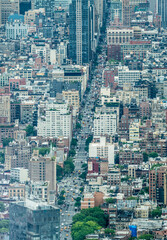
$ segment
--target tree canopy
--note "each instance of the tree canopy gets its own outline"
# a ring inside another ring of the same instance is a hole
[[[78,222],[74,223],[71,229],[71,234],[73,239],[76,240],[84,240],[86,235],[89,234],[94,233],[94,231],[102,229],[101,228],[101,227],[98,223],[94,221],[90,221],[84,222],[76,221]]]
[[[139,236],[138,239],[150,240],[155,238],[154,237],[152,234],[151,234],[143,234]]]
[[[88,220],[88,217],[93,217],[93,221],[97,222],[99,225],[105,228],[108,224],[108,216],[106,215],[105,214],[103,210],[102,210],[98,207],[93,207],[95,208],[82,209],[80,213],[76,214],[73,218],[73,223],[75,223],[79,221],[79,222],[83,222]]]
[[[3,141],[3,147],[9,146],[9,143],[13,141],[13,139],[11,138],[4,138]]]
[[[28,125],[25,130],[26,131],[26,135],[29,136],[35,136],[36,134],[36,132],[33,126],[32,125]]]
[[[161,217],[162,213],[162,211],[158,206],[157,208],[152,210],[151,213],[151,217],[155,218],[156,217]]]

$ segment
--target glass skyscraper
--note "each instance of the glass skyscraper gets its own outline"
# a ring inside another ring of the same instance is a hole
[[[90,31],[89,10],[89,1],[87,0],[72,0],[72,3],[70,4],[69,11],[70,16],[69,33],[69,41],[70,43],[69,54],[74,63],[76,63],[80,65],[87,63],[89,63],[90,57]]]

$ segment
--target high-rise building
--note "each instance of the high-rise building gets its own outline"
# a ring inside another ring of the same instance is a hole
[[[55,8],[59,8],[60,7],[64,9],[68,9],[69,7],[70,2],[71,4],[71,0],[55,0]]]
[[[55,4],[54,0],[34,0],[34,9],[38,9],[43,8],[45,9],[45,13],[46,17],[52,17],[54,16],[54,12]]]
[[[19,4],[19,0],[0,0],[0,25],[5,24],[6,24],[7,21],[10,14],[13,13],[18,13],[19,15],[20,9]]]
[[[122,15],[123,25],[126,26],[130,26],[130,0],[122,0]]]
[[[150,3],[150,9],[153,13],[154,14],[155,14],[157,9],[156,8],[156,0],[151,0]]]
[[[60,209],[56,207],[47,204],[47,203],[39,201],[35,201],[29,200],[27,198],[27,200],[23,202],[19,202],[11,203],[9,208],[10,222],[10,231],[9,235],[10,235],[9,239],[12,240],[19,240],[17,239],[24,240],[30,239],[33,240],[41,239],[54,240],[59,240],[60,238]]]
[[[90,31],[89,10],[89,1],[87,0],[72,0],[72,2],[69,7],[70,22],[69,25],[69,33],[70,53],[70,57],[73,61],[73,62],[78,64],[81,65],[85,63],[89,63],[90,57]]]
[[[161,17],[161,26],[165,28],[167,25],[167,1],[165,0],[158,0],[158,4],[157,9],[158,7],[157,11],[158,9],[158,15],[162,16]]]
[[[119,22],[122,22],[122,4],[121,0],[114,0],[116,1],[111,1],[111,22],[115,22],[114,21],[117,13],[119,20]]]

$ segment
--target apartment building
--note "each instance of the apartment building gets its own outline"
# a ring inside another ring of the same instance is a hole
[[[89,158],[95,158],[97,157],[102,158],[106,158],[108,160],[108,164],[111,165],[115,164],[114,163],[114,143],[113,145],[110,141],[108,142],[106,138],[107,137],[99,137],[97,135],[89,145]]]
[[[65,102],[53,102],[51,103],[47,103],[45,114],[40,116],[39,115],[37,128],[38,136],[49,137],[58,137],[62,136],[69,137],[69,140],[71,140],[72,136],[72,113],[70,109],[68,104]]]
[[[70,105],[68,106],[72,106],[73,110],[73,116],[77,116],[79,112],[80,102],[79,91],[75,90],[70,90],[66,91],[63,91],[62,93],[64,97],[64,98],[67,102]]]
[[[51,184],[49,184],[51,192],[52,191],[56,191],[56,158],[54,157],[47,156],[45,157],[39,156],[39,150],[34,150],[32,157],[30,160],[29,165],[29,172],[30,180],[36,182],[43,181],[47,181]]]
[[[108,113],[104,113],[100,114],[101,113],[95,113],[94,116],[94,129],[93,131],[95,136],[106,135],[114,135],[116,133],[117,125],[117,114]]]

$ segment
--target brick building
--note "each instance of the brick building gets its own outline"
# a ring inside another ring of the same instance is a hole
[[[167,172],[167,166],[163,166],[158,169],[151,170],[149,174],[149,199],[155,202],[157,201],[163,203],[167,200],[165,200],[166,186],[166,181],[165,177]]]
[[[119,164],[123,165],[126,164],[141,165],[143,162],[143,154],[141,152],[137,152],[128,150],[126,151],[120,151],[119,154]]]
[[[145,118],[143,117],[150,118],[151,111],[150,106],[151,105],[147,102],[141,102],[139,108],[140,119],[141,118]]]

